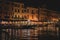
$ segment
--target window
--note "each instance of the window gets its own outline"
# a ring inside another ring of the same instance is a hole
[[[32,9],[32,14],[34,14],[34,11]]]
[[[26,15],[24,15],[24,19],[27,19]]]
[[[26,9],[24,9],[24,12],[26,12]]]
[[[20,12],[19,8],[18,10],[18,14]]]
[[[27,9],[27,13],[29,13],[29,9]]]
[[[24,15],[23,17],[24,19],[28,19],[29,17],[29,15]]]
[[[22,13],[26,12],[26,9],[24,9],[23,8]]]
[[[15,15],[14,18],[17,19],[17,15]]]
[[[18,14],[18,19],[20,19],[20,16]]]
[[[28,19],[29,17],[29,15],[24,15],[24,19]]]
[[[16,12],[17,12],[16,8],[15,11]]]

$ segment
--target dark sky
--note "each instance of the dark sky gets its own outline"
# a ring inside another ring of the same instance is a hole
[[[7,0],[10,1],[14,1],[21,2],[25,3],[26,6],[39,7],[40,7],[44,4],[46,4],[46,8],[53,10],[60,11],[60,0]]]

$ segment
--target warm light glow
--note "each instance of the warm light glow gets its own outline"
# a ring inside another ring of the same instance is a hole
[[[59,21],[59,20],[55,18],[52,18],[52,21],[57,21],[55,22]]]
[[[1,24],[8,24],[8,22],[4,21],[2,21]]]

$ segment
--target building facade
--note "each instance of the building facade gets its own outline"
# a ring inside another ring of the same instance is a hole
[[[58,12],[46,9],[47,8],[39,8],[29,7],[25,7],[23,3],[22,2],[18,3],[19,2],[14,2],[6,1],[8,2],[4,1],[0,1],[0,15],[1,19],[5,19],[16,20],[25,20],[38,21],[39,20],[44,21],[45,20],[46,21],[52,18],[54,18],[58,20],[59,16],[58,15],[60,14],[57,14]],[[1,17],[1,15],[2,15],[2,16]]]
[[[4,18],[6,14],[7,17],[6,18],[11,17],[9,19],[13,20],[11,19],[16,20],[25,20],[23,19],[27,20],[31,20],[38,21],[37,15],[38,17],[37,12],[38,14],[38,9],[37,8],[27,7],[29,8],[24,8],[24,4],[23,3],[11,2],[4,2],[0,5],[4,7],[2,7],[3,10],[2,11],[2,15],[4,15]],[[6,11],[3,11],[4,9]],[[3,4],[5,5],[2,5]],[[7,16],[8,15],[10,16]],[[2,18],[3,20],[3,17]]]
[[[55,27],[55,24],[59,20],[60,17],[58,15],[57,12],[51,10],[49,10],[45,8],[24,7],[24,4],[22,2],[21,3],[18,3],[18,2],[10,2],[10,1],[8,1],[6,2],[6,1],[0,1],[0,20],[2,20],[2,21],[8,21],[8,23],[13,23],[14,25],[22,23],[27,25],[27,23],[25,22],[25,19],[27,22],[31,24],[39,24],[40,26],[39,27],[35,27],[35,29],[2,29],[5,30],[6,32],[9,32],[11,38],[13,36],[13,37],[16,37],[17,39],[20,38],[19,40],[21,39],[21,40],[38,40],[38,35],[40,37],[41,35],[45,35],[46,34],[55,36],[54,35],[60,35],[58,33],[59,28],[58,27]],[[52,24],[51,22],[53,22]],[[32,22],[32,23],[29,22]],[[17,23],[15,24],[15,23]],[[47,32],[47,31],[49,31]],[[49,33],[51,33],[49,34]],[[17,38],[17,37],[19,37]],[[37,22],[38,21],[38,22]],[[42,26],[41,26],[42,25]]]

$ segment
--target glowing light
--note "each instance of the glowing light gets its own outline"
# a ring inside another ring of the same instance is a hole
[[[30,20],[27,21],[30,22]]]
[[[8,22],[4,21],[2,21],[1,24],[8,24]]]
[[[53,18],[52,21],[60,21],[57,19]]]

